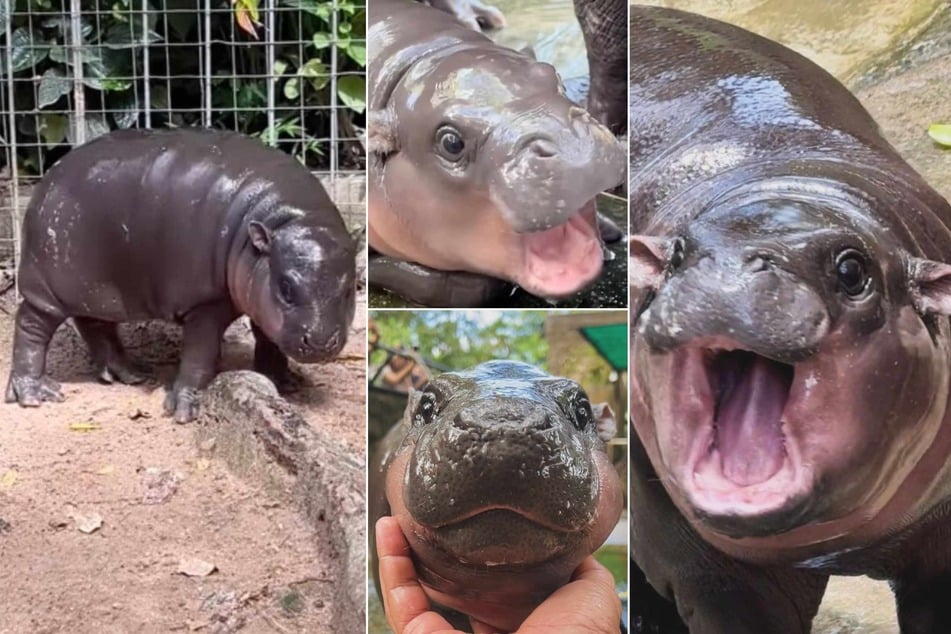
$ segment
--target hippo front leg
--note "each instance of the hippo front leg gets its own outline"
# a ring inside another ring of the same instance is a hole
[[[829,575],[782,566],[756,566],[728,557],[702,540],[672,503],[650,464],[642,446],[635,436],[631,445],[631,499],[638,501],[632,505],[631,528],[632,557],[655,589],[663,596],[675,602],[678,611],[691,634],[761,634],[765,632],[788,634],[807,634],[820,604]],[[642,598],[631,593],[632,621],[638,620],[637,610]],[[651,623],[644,623],[646,632],[652,631]],[[645,601],[656,601],[656,597],[646,596]],[[665,611],[655,610],[654,615]]]
[[[368,277],[372,285],[391,292],[412,302],[425,306],[448,308],[481,307],[489,303],[511,288],[510,284],[502,280],[474,273],[442,271],[378,254],[370,256]]]
[[[185,315],[183,322],[183,351],[178,373],[172,387],[166,397],[164,407],[166,414],[174,416],[175,422],[184,423],[195,419],[198,412],[198,392],[210,383],[216,373],[216,365],[220,352],[222,337],[229,324],[237,317],[234,306],[229,301],[202,305],[190,311]]]
[[[277,345],[270,341],[261,329],[252,322],[252,331],[255,338],[254,370],[266,376],[272,380],[280,393],[285,394],[298,391],[302,384],[302,379],[290,370],[288,358]]]
[[[892,583],[898,611],[898,621],[902,634],[935,634],[951,632],[951,573],[945,573],[934,577],[925,578],[909,577],[900,578]]]
[[[17,310],[11,371],[5,397],[6,402],[16,402],[25,407],[37,407],[44,401],[60,403],[63,399],[59,384],[46,376],[46,356],[50,340],[58,327],[65,320],[65,316],[50,312],[44,312],[32,304],[25,300]]]

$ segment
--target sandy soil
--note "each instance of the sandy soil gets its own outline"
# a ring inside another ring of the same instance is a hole
[[[231,475],[209,444],[199,446],[193,438],[194,425],[177,425],[160,415],[165,384],[171,379],[180,348],[176,328],[152,324],[130,328],[124,333],[131,355],[155,365],[157,381],[145,387],[107,386],[95,383],[82,342],[67,325],[59,330],[50,349],[49,365],[53,378],[62,382],[67,401],[32,410],[0,404],[0,632],[233,632],[324,632],[330,619],[333,582],[328,573],[329,556],[320,539],[297,514],[282,490],[266,490]],[[291,400],[304,409],[309,422],[328,430],[357,453],[364,452],[365,332],[365,296],[347,346],[337,363],[298,369],[309,385]],[[247,326],[239,323],[227,333],[223,368],[249,368],[251,351]],[[6,384],[13,327],[13,292],[2,297],[0,320],[0,374]],[[177,572],[182,561],[193,557],[215,565],[218,569],[206,577],[189,577]],[[94,513],[102,517],[102,527],[88,535],[77,526]],[[70,429],[78,423],[94,423],[98,428],[89,432]]]

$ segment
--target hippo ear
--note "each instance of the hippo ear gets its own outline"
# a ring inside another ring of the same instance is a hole
[[[269,254],[270,250],[270,242],[271,238],[270,231],[261,223],[257,221],[250,221],[248,228],[248,232],[253,246],[260,254]]]
[[[916,258],[912,258],[910,268],[911,295],[916,309],[923,314],[936,314],[951,316],[951,266],[941,262]]]
[[[596,423],[596,428],[599,438],[606,442],[615,436],[616,432],[615,415],[607,403],[599,403],[597,404],[592,404],[592,411],[594,415]]]
[[[391,108],[369,110],[367,114],[367,148],[370,153],[386,156],[399,150],[399,141],[397,131],[397,123],[396,116]]]
[[[671,240],[667,238],[662,238],[640,235],[632,235],[629,244],[629,263],[630,285],[636,288],[650,288],[657,289],[663,280],[671,249]]]
[[[527,45],[518,50],[519,53],[528,57],[533,61],[537,61],[537,56],[534,49],[531,45]]]

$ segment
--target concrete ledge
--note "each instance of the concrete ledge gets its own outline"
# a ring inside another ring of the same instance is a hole
[[[219,374],[203,395],[196,437],[200,443],[215,438],[214,451],[236,473],[284,490],[317,533],[317,539],[328,539],[333,551],[336,583],[332,617],[333,631],[338,633],[361,632],[365,627],[366,522],[365,461],[362,456],[354,456],[320,431],[311,428],[297,409],[279,396],[273,384],[262,375],[248,371],[232,371]]]

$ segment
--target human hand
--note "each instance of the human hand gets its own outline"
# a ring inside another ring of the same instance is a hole
[[[618,633],[622,607],[615,591],[613,575],[590,555],[576,569],[570,582],[557,590],[535,609],[517,630],[518,634],[546,633],[569,634]],[[463,634],[453,628],[449,622],[431,608],[428,597],[419,582],[410,555],[410,548],[396,518],[383,516],[376,524],[376,541],[383,603],[388,622],[396,634]],[[486,634],[499,632],[496,628],[470,618],[473,634]]]

